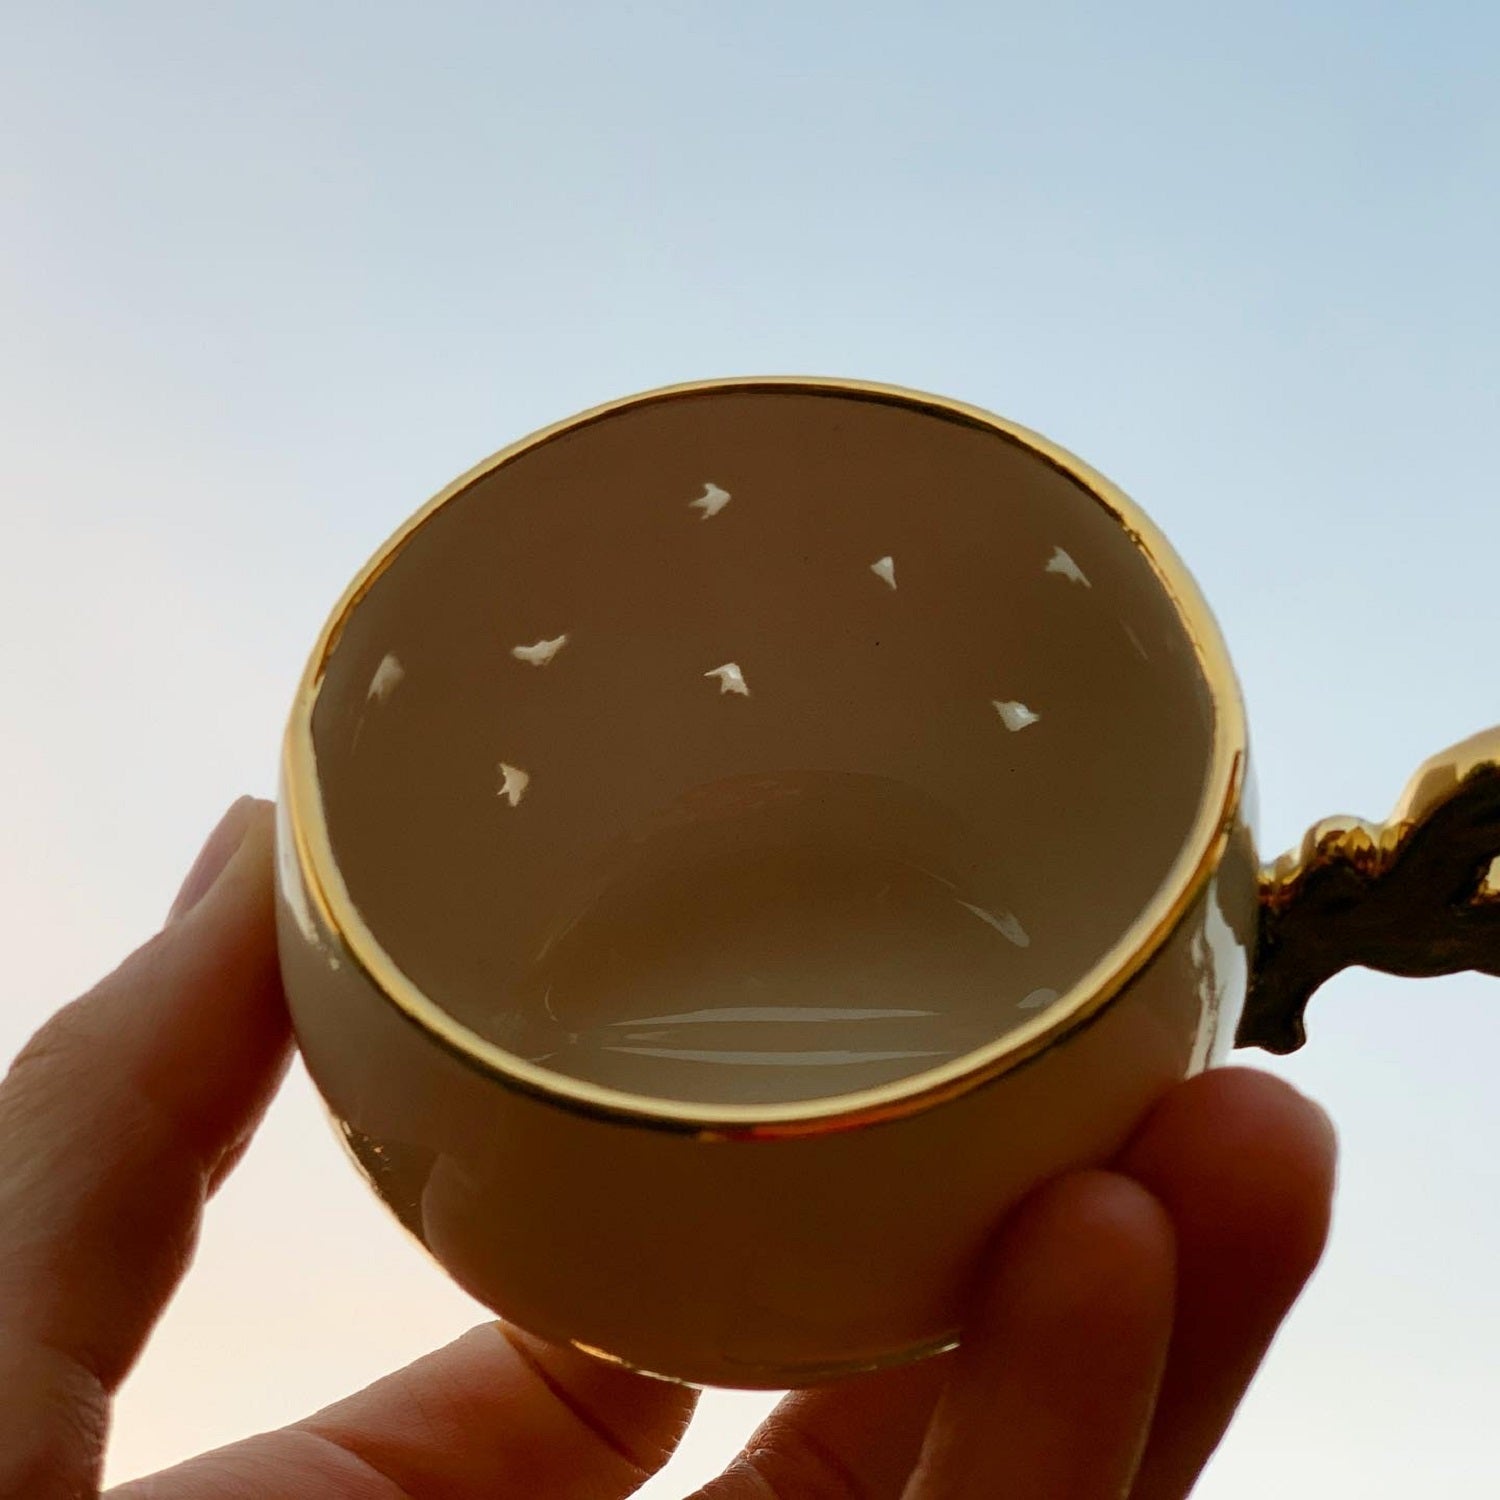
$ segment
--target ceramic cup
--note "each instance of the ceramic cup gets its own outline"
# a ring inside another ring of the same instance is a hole
[[[975,1260],[1005,1210],[1046,1177],[1110,1158],[1157,1095],[1246,1041],[1285,1051],[1300,1040],[1302,1004],[1319,981],[1348,962],[1412,973],[1500,967],[1500,902],[1488,874],[1500,844],[1500,736],[1490,733],[1428,763],[1387,825],[1327,822],[1281,865],[1262,870],[1254,844],[1244,707],[1222,639],[1191,577],[1146,515],[1096,472],[1037,434],[955,401],[849,381],[730,380],[659,390],[593,410],[514,444],[454,482],[391,539],[352,583],[316,645],[286,733],[279,821],[279,942],[302,1055],[356,1162],[382,1200],[465,1289],[521,1327],[639,1369],[692,1383],[785,1389],[952,1347]]]

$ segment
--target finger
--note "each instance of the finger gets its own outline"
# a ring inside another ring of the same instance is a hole
[[[628,1372],[570,1349],[549,1345],[505,1325],[486,1324],[439,1351],[293,1427],[255,1437],[110,1492],[110,1500],[259,1500],[292,1495],[301,1500],[491,1500],[498,1495],[534,1496],[552,1500],[611,1500],[628,1495],[664,1464],[686,1428],[696,1398],[693,1390]]]
[[[288,1027],[278,979],[272,920],[269,806],[246,799],[232,808],[185,887],[183,900],[168,927],[90,993],[55,1015],[21,1052],[0,1089],[0,1494],[38,1500],[93,1492],[109,1395],[124,1376],[191,1255],[202,1205],[215,1175],[250,1133],[279,1081],[286,1062]]]
[[[1227,1427],[1271,1340],[1321,1255],[1328,1228],[1337,1149],[1332,1128],[1322,1110],[1272,1075],[1237,1068],[1211,1071],[1173,1090],[1148,1118],[1117,1165],[1164,1203],[1175,1225],[1178,1248],[1178,1315],[1153,1433],[1133,1495],[1138,1500],[1178,1500],[1187,1493]]]
[[[929,1418],[951,1368],[951,1356],[943,1355],[902,1368],[854,1377],[836,1384],[799,1391],[785,1398],[753,1435],[728,1469],[694,1494],[693,1500],[849,1500],[899,1500],[920,1452]]]
[[[1116,1500],[1126,1493],[1142,1451],[1171,1332],[1174,1259],[1172,1226],[1163,1207],[1137,1183],[1107,1172],[1082,1172],[1059,1180],[1036,1193],[1006,1222],[932,1422],[907,1498],[917,1500]]]

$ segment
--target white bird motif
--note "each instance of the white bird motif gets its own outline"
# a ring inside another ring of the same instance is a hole
[[[1062,548],[1058,546],[1045,566],[1046,572],[1060,575],[1075,583],[1080,583],[1091,589],[1091,584],[1074,559]]]
[[[569,636],[565,633],[555,638],[539,640],[531,645],[519,645],[512,648],[512,657],[538,667],[548,664],[567,642]]]
[[[380,662],[371,680],[367,693],[367,701],[384,702],[404,678],[405,672],[397,657],[392,653],[388,653]]]
[[[870,565],[870,571],[887,583],[894,591],[897,587],[895,576],[895,567],[893,558],[889,554]]]
[[[530,776],[525,771],[501,761],[498,767],[502,780],[497,794],[507,799],[512,808],[516,807],[522,799],[529,784]]]
[[[1008,730],[1015,732],[1039,721],[1040,715],[1021,702],[992,700],[994,706]]]
[[[738,663],[730,662],[705,672],[704,676],[719,679],[721,694],[730,692],[749,697],[750,691]]]
[[[1029,1010],[1040,1009],[1058,999],[1058,992],[1050,988],[1039,988],[1030,992],[1017,1003],[1018,1009]]]
[[[702,513],[705,520],[718,514],[732,500],[730,493],[710,481],[705,481],[705,491],[703,495],[689,502],[691,508],[698,508]]]

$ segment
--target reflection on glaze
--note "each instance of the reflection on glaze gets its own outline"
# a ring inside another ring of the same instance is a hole
[[[530,778],[529,773],[501,761],[498,767],[501,777],[501,784],[497,795],[507,799],[511,808],[518,806],[529,784]]]
[[[544,1010],[549,1017],[555,1022],[560,1023],[560,1019],[553,1008],[551,1001],[552,993],[552,986],[549,984],[546,988],[542,1002]]]
[[[893,558],[889,554],[870,565],[870,571],[883,580],[894,590],[897,586],[895,578],[895,567]]]
[[[1194,934],[1187,950],[1193,986],[1201,1007],[1198,1037],[1190,1067],[1191,1072],[1221,1061],[1232,1039],[1233,1023],[1237,1009],[1234,996],[1243,995],[1248,976],[1244,945],[1223,911],[1224,890],[1222,877],[1216,875],[1207,900],[1202,924]]]
[[[1028,947],[1031,939],[1016,917],[1008,912],[992,913],[978,906],[959,899],[957,903],[1020,948]]]
[[[941,841],[951,826],[946,811],[886,779],[844,774],[732,778],[723,786],[699,789],[631,835],[551,918],[544,947],[502,1009],[502,1046],[566,1076],[658,1097],[728,1103],[786,1102],[885,1083],[960,1055],[1031,1019],[1016,1003],[1041,983],[1061,984],[1069,965],[1039,951],[1054,925],[1028,907],[1024,928],[996,871],[981,886],[969,864]],[[733,847],[720,845],[726,811]],[[917,863],[927,853],[949,869]]]
[[[371,678],[366,695],[366,708],[371,704],[384,704],[404,678],[406,672],[394,653],[387,653],[380,662]],[[361,711],[355,722],[351,744],[351,751],[357,748],[360,742],[366,715]]]
[[[1030,992],[1017,1003],[1017,1008],[1025,1010],[1033,1010],[1040,1009],[1056,1001],[1059,997],[1059,992],[1050,988],[1039,988]]]
[[[1021,702],[1013,701],[992,700],[994,706],[1008,730],[1015,732],[1038,722],[1040,715]]]
[[[565,633],[554,638],[540,640],[530,645],[519,645],[512,648],[512,657],[535,666],[543,666],[549,663],[567,642],[569,636]]]
[[[277,822],[276,857],[279,889],[300,935],[307,944],[314,948],[322,948],[322,939],[311,912],[290,829],[290,816],[285,799],[281,799],[276,814]]]
[[[705,520],[718,514],[729,502],[732,497],[730,493],[713,483],[705,481],[705,494],[690,502],[690,508],[700,509]]]
[[[783,1067],[818,1066],[841,1066],[948,1056],[949,1052],[936,1050],[900,1051],[861,1051],[839,1050],[815,1051],[771,1051],[695,1050],[646,1047],[612,1046],[604,1049],[615,1053],[669,1060],[739,1065]]]
[[[610,1024],[617,1026],[728,1022],[783,1021],[810,1023],[931,1017],[939,1013],[922,1009],[785,1005],[781,1006],[743,1006],[701,1010],[677,1014],[621,1019]]]
[[[1091,587],[1091,583],[1071,556],[1060,546],[1055,548],[1051,557],[1045,566],[1045,571],[1059,575],[1075,583],[1079,583],[1086,587]]]
[[[1133,629],[1127,624],[1122,624],[1122,628],[1136,651],[1143,660],[1149,660],[1149,655],[1146,649]]]
[[[394,653],[388,653],[380,662],[370,682],[367,694],[367,701],[385,702],[404,677],[404,669]]]
[[[744,696],[749,696],[750,692],[738,663],[728,662],[705,673],[704,677],[719,678],[721,693],[734,693]]]
[[[1500,898],[1500,856],[1497,856],[1488,869],[1478,889],[1478,895],[1485,899]]]

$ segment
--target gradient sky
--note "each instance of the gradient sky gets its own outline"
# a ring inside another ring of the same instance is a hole
[[[280,726],[315,631],[351,573],[409,511],[488,451],[596,401],[671,381],[728,373],[837,373],[927,388],[989,407],[1056,438],[1126,487],[1167,530],[1212,599],[1241,672],[1253,722],[1267,850],[1334,810],[1381,815],[1419,759],[1500,717],[1500,494],[1494,454],[1500,347],[1500,9],[1472,4],[731,4],[89,4],[13,0],[0,11],[0,656],[5,826],[0,865],[12,974],[0,1027],[6,1050],[156,925],[202,834],[239,791],[271,792]],[[1345,1139],[1343,1181],[1332,1250],[1199,1493],[1212,1500],[1493,1495],[1500,1331],[1497,1059],[1500,983],[1463,977],[1419,984],[1355,973],[1318,998],[1307,1052],[1277,1067],[1330,1106]],[[121,1400],[111,1474],[118,1479],[299,1414],[456,1333],[479,1315],[365,1195],[297,1074],[213,1214],[193,1276]],[[643,1494],[682,1494],[727,1453],[766,1399],[712,1396],[681,1463]]]

